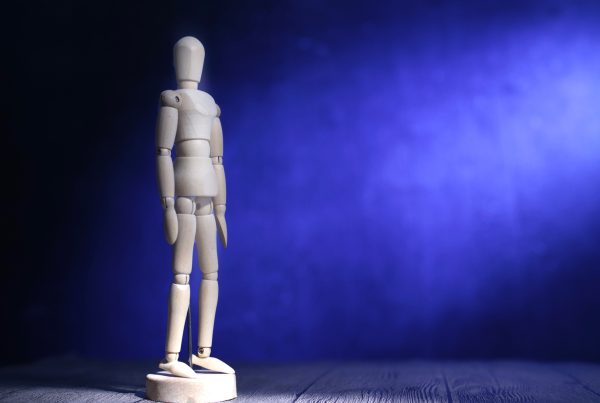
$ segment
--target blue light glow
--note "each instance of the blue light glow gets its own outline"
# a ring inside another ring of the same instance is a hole
[[[311,6],[296,6],[295,19],[278,13],[272,25],[255,27],[255,34],[227,33],[227,25],[206,41],[208,89],[222,107],[228,197],[229,249],[221,251],[220,292],[214,354],[229,360],[437,357],[599,357],[600,322],[591,318],[600,314],[600,247],[600,9],[592,4],[560,2],[545,5],[527,1],[523,9],[446,5],[409,9],[399,4],[362,15],[359,9],[342,10],[329,4],[313,16]],[[86,291],[94,317],[86,320],[82,348],[89,353],[158,357],[162,356],[171,252],[162,237],[161,214],[154,175],[153,132],[155,105],[150,100],[130,145],[137,154],[118,154],[105,207],[116,222],[99,221]],[[200,273],[195,267],[191,284],[197,290]]]

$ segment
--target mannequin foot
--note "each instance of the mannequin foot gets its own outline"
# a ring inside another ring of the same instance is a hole
[[[233,374],[235,373],[234,369],[222,361],[216,358],[207,356],[210,354],[210,349],[199,349],[199,353],[192,356],[192,364],[212,371],[224,373],[229,374]],[[205,351],[208,350],[208,353]]]
[[[178,377],[191,378],[195,378],[196,374],[194,370],[184,363],[177,360],[171,360],[165,359],[159,363],[159,368],[171,373],[173,375]]]

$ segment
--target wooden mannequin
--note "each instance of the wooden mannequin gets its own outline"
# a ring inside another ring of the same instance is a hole
[[[174,62],[178,89],[165,91],[161,95],[156,137],[158,182],[164,213],[165,233],[168,243],[174,245],[173,268],[173,281],[170,288],[165,357],[158,366],[176,377],[191,378],[185,385],[198,384],[199,375],[207,373],[194,371],[189,365],[178,360],[190,297],[189,276],[192,270],[193,248],[196,242],[202,276],[199,300],[199,329],[197,353],[192,356],[192,364],[209,370],[231,375],[228,379],[233,377],[233,390],[235,395],[235,377],[233,368],[211,355],[213,329],[218,297],[218,261],[216,241],[218,233],[223,245],[227,247],[227,229],[225,217],[226,203],[226,182],[222,163],[223,145],[220,110],[211,96],[197,88],[201,77],[204,60],[204,47],[195,37],[184,37],[177,42],[174,48]],[[174,163],[170,153],[175,145],[176,157]]]

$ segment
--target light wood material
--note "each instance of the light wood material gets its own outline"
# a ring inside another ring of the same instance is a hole
[[[196,378],[184,378],[173,376],[166,372],[162,372],[155,374],[148,374],[146,377],[146,397],[155,401],[177,403],[195,403],[218,402],[232,399],[237,396],[236,387],[236,379],[235,374],[229,374],[217,373],[206,371],[196,371]]]
[[[196,242],[203,279],[200,289],[199,306],[199,324],[197,357],[192,364],[216,371],[235,372],[232,368],[219,359],[211,357],[214,324],[218,299],[218,258],[216,242],[217,230],[223,244],[227,246],[226,207],[226,184],[222,162],[223,152],[223,134],[219,116],[221,111],[210,94],[197,89],[202,73],[205,54],[204,47],[195,37],[184,37],[175,44],[173,56],[178,90],[166,90],[161,93],[159,114],[156,133],[157,163],[159,190],[164,211],[164,224],[167,243],[174,245],[173,280],[170,291],[165,350],[165,357],[158,366],[172,375],[196,379],[192,368],[179,359],[184,328],[190,302],[189,276],[192,270],[193,248]],[[169,385],[176,381],[169,380],[162,383]],[[171,152],[175,147],[175,161]]]

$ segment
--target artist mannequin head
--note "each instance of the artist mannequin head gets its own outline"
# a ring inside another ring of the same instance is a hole
[[[183,89],[197,89],[202,73],[205,55],[204,47],[200,41],[193,37],[187,36],[178,40],[174,47],[174,64],[178,88]]]

